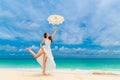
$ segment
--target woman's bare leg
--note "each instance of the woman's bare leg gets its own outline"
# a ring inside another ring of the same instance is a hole
[[[30,48],[26,48],[26,50],[30,52],[33,56],[34,58],[38,58],[40,56],[44,53],[44,50],[42,48],[41,51],[39,53],[35,54]]]
[[[42,66],[43,70],[42,74],[43,73],[44,76],[45,74],[46,64],[47,56],[45,52],[44,53],[44,49],[40,49],[42,50],[38,53],[36,55],[30,48],[26,48],[26,50],[30,52],[34,57],[35,58],[37,58],[43,54],[44,55],[43,58],[43,65]]]
[[[47,58],[46,54],[44,54],[43,63],[43,67],[42,65],[43,69],[43,75],[47,74],[45,73],[46,69],[46,62]]]

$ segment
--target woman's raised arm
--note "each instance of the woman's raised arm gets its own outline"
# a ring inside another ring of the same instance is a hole
[[[58,27],[55,27],[53,32],[51,36],[52,36],[52,39],[54,37],[58,29]]]

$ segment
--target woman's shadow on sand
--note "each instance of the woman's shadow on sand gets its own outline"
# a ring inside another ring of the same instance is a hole
[[[41,73],[23,73],[22,75],[25,77],[52,77],[53,75],[49,73],[44,75]]]

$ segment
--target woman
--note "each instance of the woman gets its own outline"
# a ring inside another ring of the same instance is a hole
[[[56,68],[56,65],[52,54],[50,46],[52,42],[52,38],[53,38],[58,29],[57,26],[54,30],[53,34],[51,35],[47,34],[49,33],[44,33],[44,37],[41,43],[40,42],[40,47],[41,47],[37,54],[34,53],[30,48],[26,48],[26,50],[30,52],[37,61],[42,67],[43,71],[42,72],[44,76],[46,73],[46,71],[51,71]],[[43,47],[42,44],[45,43],[45,44]]]

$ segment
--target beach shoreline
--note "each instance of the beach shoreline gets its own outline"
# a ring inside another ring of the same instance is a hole
[[[0,79],[3,80],[9,80],[7,79],[14,80],[120,80],[120,74],[119,74],[108,72],[105,71],[105,72],[96,71],[95,73],[95,71],[91,73],[92,72],[87,71],[89,72],[86,71],[85,73],[82,69],[81,72],[76,71],[58,70],[55,71],[46,75],[45,76],[41,74],[41,70],[39,69],[7,69],[3,68],[5,69],[0,69]]]
[[[67,69],[69,68],[65,69],[66,68],[62,69],[56,69],[52,72],[56,72],[67,73],[75,73],[86,74],[90,74],[94,73],[92,74],[97,73],[110,73],[120,75],[120,71],[110,70],[94,70],[96,69],[91,70],[79,69]],[[0,70],[7,70],[20,71],[33,72],[40,72],[41,71],[42,72],[41,68],[0,68]]]

